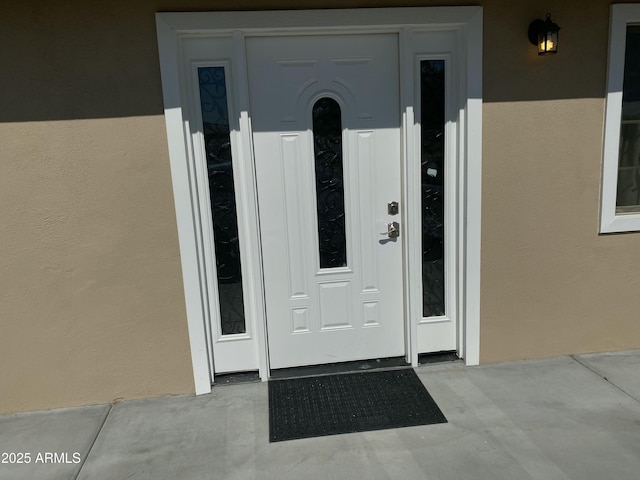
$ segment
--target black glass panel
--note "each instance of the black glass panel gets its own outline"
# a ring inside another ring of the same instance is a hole
[[[637,212],[640,208],[640,26],[627,26],[623,88],[622,117],[618,172],[617,195],[616,203],[618,213],[630,212]]]
[[[322,98],[316,102],[313,108],[313,125],[318,223],[320,263],[320,268],[342,267],[347,265],[344,197],[342,147],[341,109],[337,102],[330,98]]]
[[[233,176],[225,74],[223,67],[204,67],[198,69],[200,95],[207,165],[218,284],[222,335],[246,333],[244,313],[240,256],[236,207]]]
[[[445,60],[425,60],[420,62],[421,73],[421,179],[422,199],[421,203],[422,225],[422,272],[423,294],[423,317],[445,315],[444,258],[444,201],[445,93]]]

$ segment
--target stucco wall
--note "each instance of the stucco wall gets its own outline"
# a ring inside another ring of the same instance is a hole
[[[608,2],[562,1],[550,6],[554,20],[561,25],[559,53],[551,57],[538,57],[524,37],[528,24],[535,15],[544,16],[537,2],[518,2],[518,8],[513,8],[513,2],[487,2],[485,17],[483,143],[483,193],[481,323],[481,358],[482,362],[640,347],[640,297],[637,293],[640,281],[640,234],[598,235],[604,109],[610,6]],[[491,33],[491,25],[500,25],[502,34]]]
[[[111,401],[115,399],[190,392],[194,390],[162,103],[153,8],[138,9],[93,2],[23,2],[0,13],[0,56],[4,71],[0,77],[0,345],[0,413]]]
[[[312,7],[454,5],[462,2],[317,1],[212,1],[130,0],[95,2],[53,0],[14,2],[0,11],[0,62],[4,66],[0,82],[0,351],[0,412],[20,411],[194,391],[162,104],[154,15],[155,11]],[[640,347],[640,295],[640,234],[601,236],[597,234],[609,9],[609,1],[561,1],[547,7],[534,1],[489,0],[464,3],[485,5],[483,197],[481,325],[481,358],[483,362],[591,351]],[[560,54],[540,59],[525,38],[529,21],[545,14],[549,7],[561,28]]]

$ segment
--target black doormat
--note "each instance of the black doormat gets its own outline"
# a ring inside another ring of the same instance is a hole
[[[271,442],[313,437],[448,422],[413,370],[413,368],[333,375],[269,381],[269,425]]]

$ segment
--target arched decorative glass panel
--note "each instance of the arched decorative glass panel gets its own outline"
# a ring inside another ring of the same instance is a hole
[[[222,335],[245,333],[246,329],[244,312],[237,216],[233,173],[225,75],[224,67],[198,67],[199,88],[207,166],[218,285],[221,325]]]
[[[445,126],[445,60],[424,60],[420,62],[421,80],[421,168],[422,202],[421,208],[422,222],[422,272],[423,294],[423,317],[441,316],[445,314],[444,224]]]
[[[347,265],[344,193],[343,157],[341,111],[339,104],[333,98],[323,97],[312,106],[316,186],[320,268],[328,268],[343,267]]]

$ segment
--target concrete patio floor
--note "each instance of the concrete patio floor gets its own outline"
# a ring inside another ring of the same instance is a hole
[[[139,479],[169,480],[214,479],[350,479],[405,479],[498,480],[553,479],[600,480],[608,478],[636,480],[640,477],[640,350],[496,364],[469,368],[459,362],[422,366],[415,369],[450,423],[272,443],[268,441],[267,384],[255,383],[215,387],[211,395],[167,397],[85,407],[0,416],[0,452],[30,453],[30,464],[0,463],[0,480],[94,479],[105,480]],[[46,453],[66,454],[64,464],[44,462]]]

